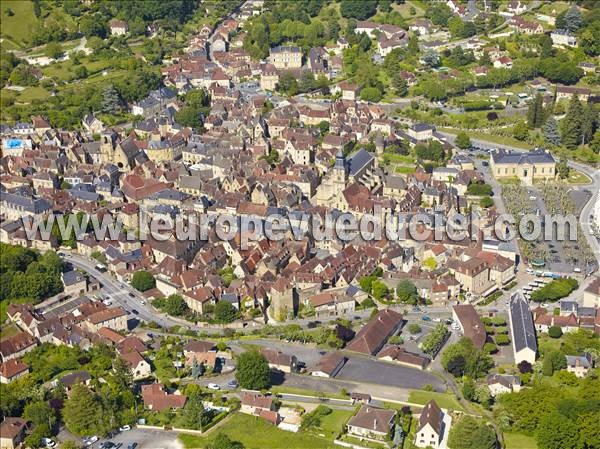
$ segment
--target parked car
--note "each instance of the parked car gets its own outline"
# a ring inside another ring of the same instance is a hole
[[[130,292],[128,295],[130,296],[128,297],[135,298],[135,295],[134,294]]]
[[[136,309],[132,309],[131,312],[131,313],[135,315],[139,315],[139,313]]]
[[[210,383],[206,386],[210,389],[215,390],[220,390],[220,386],[214,383]]]
[[[441,322],[441,318],[435,317],[431,320],[434,322]]]
[[[83,439],[84,445],[86,446],[90,446],[99,440],[98,436],[91,436]]]
[[[131,426],[129,425],[124,425],[119,428],[119,431],[124,432],[122,431],[127,431],[131,430]]]
[[[56,446],[56,442],[54,441],[50,438],[42,438],[41,441],[44,446],[48,448],[53,448]]]
[[[423,316],[422,319],[423,321],[427,321],[429,322],[433,320],[428,316]]]
[[[137,442],[132,442],[128,444],[127,449],[135,449],[137,446]]]
[[[227,387],[233,389],[237,388],[239,386],[238,382],[234,379],[227,383]]]

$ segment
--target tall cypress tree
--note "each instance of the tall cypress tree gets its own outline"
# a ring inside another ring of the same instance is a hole
[[[581,142],[581,129],[583,112],[583,108],[579,100],[577,95],[573,95],[570,101],[567,113],[561,123],[561,136],[562,142],[568,149],[575,149]]]
[[[588,103],[584,109],[581,124],[581,143],[584,144],[590,142],[593,136],[594,132],[597,128],[598,122],[598,114],[593,104]]]
[[[544,116],[543,107],[543,100],[541,94],[538,93],[533,101],[530,105],[527,114],[527,124],[530,129],[538,128],[542,125]]]
[[[549,116],[545,123],[543,127],[543,131],[544,137],[546,142],[551,145],[558,146],[561,144],[561,136],[559,131],[557,122],[553,116]]]

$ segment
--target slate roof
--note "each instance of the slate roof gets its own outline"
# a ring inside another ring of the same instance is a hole
[[[355,153],[354,153],[348,161],[348,170],[350,175],[353,176],[366,166],[369,163],[374,159],[374,155],[362,148]]]
[[[380,311],[377,315],[358,331],[354,339],[348,344],[347,349],[353,351],[369,354],[373,354],[378,351],[393,331],[401,324],[403,319],[402,315],[390,309],[385,309]]]
[[[520,293],[516,293],[511,297],[509,305],[509,315],[511,320],[513,333],[513,342],[516,353],[525,348],[529,348],[537,353],[537,344],[535,330],[532,315],[527,303]]]
[[[363,405],[360,409],[358,413],[349,420],[348,425],[351,426],[358,427],[381,433],[386,433],[390,432],[391,422],[397,413],[393,410],[390,410],[373,407],[369,405]]]
[[[492,159],[495,164],[516,164],[520,165],[525,164],[555,163],[556,161],[552,155],[542,150],[537,150],[529,152],[510,152],[503,150],[498,150],[492,153]]]

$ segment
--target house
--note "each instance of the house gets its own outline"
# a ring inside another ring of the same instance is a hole
[[[85,321],[81,322],[83,327],[90,332],[96,333],[100,328],[105,327],[118,331],[124,331],[128,329],[127,322],[127,317],[128,313],[121,307],[114,308],[106,308],[93,313],[87,317]]]
[[[584,307],[591,307],[600,308],[600,277],[597,277],[585,288],[583,296],[583,303]]]
[[[416,123],[409,127],[406,132],[409,136],[418,141],[425,141],[431,139],[435,130],[435,126],[424,123]]]
[[[308,304],[314,308],[315,316],[319,317],[344,315],[353,313],[355,309],[355,300],[352,298],[344,294],[337,294],[340,292],[329,292],[325,291],[313,296],[308,299]]]
[[[486,261],[476,257],[472,257],[465,262],[454,259],[448,260],[447,265],[451,273],[455,276],[456,280],[460,283],[462,290],[477,295],[484,295],[493,288],[495,289],[495,285],[490,281],[489,272],[489,267]]]
[[[211,342],[195,340],[188,340],[183,347],[184,356],[187,357],[192,354],[197,353],[202,353],[216,350],[215,349],[215,344]]]
[[[60,378],[57,383],[60,383],[65,389],[68,395],[71,391],[74,386],[81,384],[85,385],[89,385],[91,381],[91,377],[89,373],[84,370],[80,370],[68,374]]]
[[[83,128],[93,135],[95,134],[99,134],[103,131],[104,127],[103,122],[90,112],[82,119],[82,124]]]
[[[0,449],[14,449],[20,446],[21,442],[24,440],[26,427],[27,422],[23,419],[16,417],[5,417],[3,421],[0,424]]]
[[[391,345],[385,347],[378,355],[379,359],[392,362],[411,367],[423,370],[429,361],[429,359],[407,351],[403,347],[396,345]]]
[[[128,30],[128,26],[127,22],[120,20],[116,19],[112,19],[109,24],[110,28],[111,35],[115,35],[120,36],[127,34]]]
[[[61,274],[62,281],[64,286],[64,293],[68,295],[74,296],[78,296],[84,294],[87,290],[87,280],[85,276],[79,272],[75,270],[71,270]]]
[[[26,332],[20,332],[1,341],[0,342],[0,360],[3,362],[21,357],[28,352],[33,350],[37,345],[37,341],[34,336]]]
[[[514,30],[519,33],[530,35],[535,35],[544,33],[543,27],[537,22],[529,21],[515,15],[509,22],[509,26]]]
[[[489,390],[492,397],[496,397],[496,396],[501,394],[520,391],[521,387],[521,381],[519,377],[511,375],[491,374],[487,376],[486,382]]]
[[[454,305],[452,313],[453,319],[459,324],[462,334],[473,342],[474,347],[481,350],[486,342],[486,334],[485,327],[482,322],[473,305],[469,304]]]
[[[509,321],[512,338],[512,343],[514,354],[515,364],[525,361],[533,365],[535,363],[537,351],[537,345],[535,329],[531,311],[530,310],[527,302],[519,292],[512,295],[509,301]]]
[[[276,67],[272,64],[266,64],[263,68],[261,72],[260,83],[260,89],[265,90],[274,91],[276,88],[279,81],[279,73]]]
[[[120,355],[121,357],[129,367],[134,380],[138,380],[146,378],[151,375],[151,366],[137,350],[130,350]]]
[[[273,398],[270,396],[266,396],[259,393],[248,392],[244,392],[242,397],[241,402],[240,412],[253,415],[258,415],[264,411],[273,411],[274,409]]]
[[[432,22],[428,19],[416,19],[409,27],[409,31],[416,33],[421,36],[429,35],[435,31],[435,27]]]
[[[29,365],[26,364],[19,359],[16,358],[5,361],[7,362],[0,363],[0,383],[6,384],[11,382],[29,373],[30,370]]]
[[[345,356],[337,352],[329,352],[322,356],[314,370],[310,371],[312,376],[331,378],[336,376],[348,360]]]
[[[333,90],[338,90],[341,94],[341,98],[344,100],[348,100],[353,101],[357,100],[360,90],[360,85],[343,81],[338,84],[337,89]]]
[[[560,85],[556,87],[556,97],[557,101],[562,100],[567,100],[572,99],[573,95],[577,95],[580,100],[584,102],[588,101],[591,94],[590,89],[585,87],[565,86]]]
[[[415,436],[414,444],[418,447],[423,448],[441,449],[447,447],[447,439],[451,424],[451,418],[449,414],[443,412],[434,400],[431,400],[422,411],[419,420],[419,422]]]
[[[507,56],[502,56],[494,61],[493,63],[493,67],[496,68],[512,68],[513,63],[511,58]]]
[[[264,356],[268,363],[270,368],[276,370],[286,373],[296,372],[297,368],[297,357],[293,355],[289,355],[285,354],[280,351],[273,349],[266,348],[262,348],[260,352]]]
[[[527,9],[527,4],[524,2],[520,0],[511,0],[507,6],[507,10],[510,14],[517,15],[523,14]]]
[[[556,29],[551,32],[550,36],[552,40],[554,47],[577,47],[577,38],[571,31],[563,29]]]
[[[141,387],[141,394],[145,406],[151,410],[157,411],[161,411],[169,409],[176,409],[183,408],[187,400],[187,397],[176,392],[173,395],[168,393],[163,385],[159,383],[153,383],[155,384],[143,385]]]
[[[566,358],[567,367],[567,371],[575,374],[578,378],[582,378],[586,377],[590,369],[593,368],[593,362],[592,355],[587,352],[580,356],[573,356],[567,355]]]
[[[582,69],[586,74],[593,73],[595,73],[596,69],[596,65],[594,63],[586,62],[580,62],[578,65],[578,67]]]
[[[299,47],[291,46],[278,46],[270,49],[269,62],[277,69],[298,69],[302,67],[302,51]]]
[[[381,349],[389,337],[398,331],[404,323],[402,315],[390,309],[383,309],[376,314],[371,320],[358,331],[354,339],[347,345],[346,349],[350,351],[360,352],[364,354],[374,355]]]
[[[52,210],[52,204],[44,198],[35,198],[14,193],[9,193],[3,190],[0,193],[0,205],[2,209],[2,213],[7,221],[20,219],[29,216],[41,219],[48,215]]]
[[[518,178],[527,185],[533,185],[534,181],[541,180],[550,180],[556,178],[556,161],[550,153],[543,150],[536,150],[528,152],[511,152],[501,149],[491,152],[490,167],[493,175],[497,179]]]
[[[351,418],[347,424],[348,434],[360,437],[372,438],[382,440],[392,433],[394,422],[396,411],[379,408],[368,405],[362,405],[358,413]]]

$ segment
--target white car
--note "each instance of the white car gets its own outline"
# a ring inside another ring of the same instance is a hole
[[[84,438],[84,442],[85,446],[90,446],[94,443],[98,441],[98,436],[92,436],[85,439]]]
[[[122,432],[131,430],[131,426],[129,425],[124,425],[119,428],[119,431]]]
[[[431,321],[436,322],[441,322],[441,318],[435,317],[431,319],[433,320]]]
[[[52,448],[56,446],[56,442],[54,441],[50,438],[42,438],[42,443],[48,448]]]
[[[542,302],[541,307],[546,308],[548,308],[548,304],[547,303],[543,303]]]
[[[210,383],[206,386],[210,389],[215,390],[220,390],[220,386],[214,383]]]

